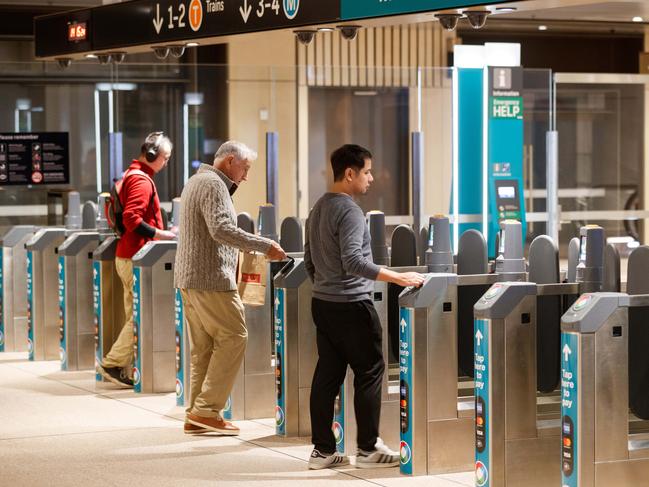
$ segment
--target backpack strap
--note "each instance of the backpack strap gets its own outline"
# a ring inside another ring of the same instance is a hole
[[[121,199],[121,190],[126,180],[129,176],[134,175],[142,176],[150,182],[152,186],[152,194],[151,198],[149,202],[149,207],[153,204],[156,194],[156,187],[154,182],[152,178],[148,174],[143,171],[139,169],[127,169],[122,177],[121,184],[117,193],[120,203],[123,207],[124,205]],[[160,227],[163,226],[161,221],[160,223]],[[157,222],[157,218],[156,216],[156,224]]]

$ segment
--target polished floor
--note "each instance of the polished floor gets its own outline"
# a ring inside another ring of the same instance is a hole
[[[189,437],[182,433],[183,411],[175,406],[175,395],[142,395],[114,388],[110,385],[95,387],[93,372],[60,372],[58,362],[28,362],[25,354],[0,353],[0,486],[183,486],[206,485],[239,486],[333,486],[456,487],[473,485],[473,472],[430,477],[404,478],[394,469],[359,470],[352,466],[309,472],[307,463],[311,448],[308,439],[283,439],[275,436],[273,422],[269,420],[237,422],[243,433],[238,437],[201,436]]]

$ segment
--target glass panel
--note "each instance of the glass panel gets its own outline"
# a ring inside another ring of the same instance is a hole
[[[559,184],[562,212],[581,212],[639,210],[643,208],[644,154],[644,84],[590,84],[568,84],[562,83],[557,85],[557,125],[560,135]],[[562,227],[561,242],[564,246],[572,238],[578,236],[580,227],[589,223],[598,223],[605,228],[607,237],[629,237],[636,240],[641,240],[641,221],[629,220],[622,217],[598,220],[596,215],[574,213],[565,217],[566,222]]]

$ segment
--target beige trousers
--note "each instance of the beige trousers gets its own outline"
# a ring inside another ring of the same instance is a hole
[[[125,322],[121,331],[110,351],[103,360],[104,367],[118,367],[127,368],[130,376],[132,375],[132,367],[134,360],[133,299],[133,267],[131,259],[115,258],[115,264],[117,273],[123,285],[123,295],[125,315]]]
[[[243,361],[247,340],[247,330],[245,324],[244,306],[237,291],[220,292],[214,291],[202,291],[194,289],[181,289],[184,313],[189,334],[191,362],[190,397],[187,412],[204,417],[219,417],[231,392],[236,376]]]

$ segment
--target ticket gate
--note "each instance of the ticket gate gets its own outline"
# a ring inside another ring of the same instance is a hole
[[[311,431],[309,402],[313,375],[317,361],[316,330],[311,314],[312,284],[307,274],[303,258],[297,258],[288,262],[274,278],[274,289],[275,385],[276,397],[275,418],[277,435],[289,437],[310,435]]]
[[[58,264],[57,247],[62,244],[66,236],[66,230],[62,228],[41,228],[25,244],[27,277],[26,281],[27,301],[27,312],[28,348],[29,360],[55,360],[60,358],[59,353],[60,344],[59,329]]]
[[[133,256],[133,315],[134,337],[134,366],[133,373],[134,391],[140,393],[158,393],[174,391],[176,382],[175,359],[176,355],[175,342],[174,303],[173,270],[177,245],[176,241],[149,241]]]
[[[224,418],[230,420],[255,419],[273,417],[275,413],[275,371],[273,325],[268,319],[268,312],[273,313],[273,303],[270,284],[272,269],[286,264],[270,262],[267,267],[268,271],[265,302],[263,306],[245,305],[245,316],[248,338],[244,360],[223,413]],[[282,222],[280,242],[285,251],[294,257],[303,257],[302,225],[297,218],[288,217]],[[260,208],[260,228],[265,227],[269,238],[277,238],[272,227],[263,215],[265,211],[269,211],[272,207],[267,206]],[[238,224],[246,231],[254,230],[254,223],[248,216],[239,215]]]
[[[529,264],[530,278],[537,282],[500,282],[493,285],[474,306],[475,322],[475,465],[476,485],[503,486],[535,486],[560,485],[560,472],[557,461],[560,441],[560,409],[561,397],[557,390],[560,379],[560,353],[559,330],[563,296],[578,294],[581,288],[596,288],[601,286],[604,240],[603,229],[591,226],[582,228],[580,259],[577,269],[577,283],[559,283],[558,249],[548,236],[537,237],[530,248]]]
[[[261,306],[253,306],[245,305],[245,316],[248,338],[244,360],[236,379],[230,396],[222,413],[224,418],[229,420],[258,419],[272,417],[275,411],[275,377],[274,342],[272,322],[268,318],[273,312],[270,290],[271,275],[271,266],[282,266],[286,263],[269,263],[267,280],[265,304]],[[188,406],[190,385],[190,356],[188,335],[180,293],[177,291],[175,300],[176,310],[176,382],[177,406]],[[299,251],[303,250],[301,225],[298,219],[288,218],[282,224],[284,249],[288,251]],[[264,205],[260,210],[260,224],[269,232],[266,236],[270,238],[277,238],[273,227],[274,217],[264,216],[275,209],[270,205]],[[237,218],[238,227],[250,233],[255,233],[255,224],[248,213],[240,213]],[[301,253],[288,254],[302,258]]]
[[[27,321],[27,302],[26,285],[27,275],[25,243],[31,238],[36,230],[35,226],[27,225],[19,225],[11,228],[2,238],[2,257],[0,261],[0,351],[15,352],[27,351],[28,344]]]
[[[83,231],[72,234],[58,247],[59,318],[61,370],[74,370],[93,369],[95,362],[95,329],[93,315],[93,263],[91,259],[94,251],[99,246],[99,232],[93,232]]]
[[[401,472],[408,475],[435,474],[470,470],[474,464],[474,394],[473,369],[469,372],[466,363],[474,358],[473,331],[473,319],[468,320],[466,306],[472,309],[478,294],[502,278],[499,274],[487,274],[487,243],[479,232],[470,229],[461,236],[458,251],[456,273],[452,262],[449,221],[446,217],[436,216],[430,219],[430,237],[426,258],[430,270],[423,285],[417,289],[407,288],[400,296],[400,391]],[[522,251],[519,222],[507,222],[503,224],[499,261],[495,270],[524,278],[524,264],[521,260]]]
[[[382,382],[380,428],[380,435],[385,444],[392,448],[397,448],[400,440],[399,425],[399,378],[398,369],[399,309],[398,301],[402,288],[394,284],[377,281],[374,283],[373,302],[382,326],[382,344],[385,367]],[[417,266],[417,236],[410,226],[400,225],[394,231],[391,238],[391,253],[387,248],[385,234],[385,218],[383,213],[374,211],[367,214],[368,223],[373,244],[373,258],[376,250],[375,263],[385,262],[384,256],[389,255],[391,270],[398,272],[426,272],[426,267]],[[333,429],[338,451],[348,455],[356,453],[357,427],[354,406],[354,372],[348,367],[346,379],[336,400]]]
[[[103,359],[109,352],[117,338],[125,322],[125,317],[123,301],[124,297],[123,287],[115,266],[115,259],[118,237],[109,236],[92,252],[93,299],[95,343],[95,367],[97,368]],[[104,382],[103,376],[97,372],[94,379],[98,382]]]
[[[562,405],[561,410],[561,449],[554,452],[556,465],[561,464],[561,484],[568,487],[596,487],[600,486],[633,487],[647,484],[649,469],[649,360],[647,353],[649,342],[649,329],[647,322],[649,311],[649,281],[645,270],[649,267],[649,247],[644,246],[633,250],[628,263],[628,293],[597,292],[582,295],[562,317],[561,364]]]

